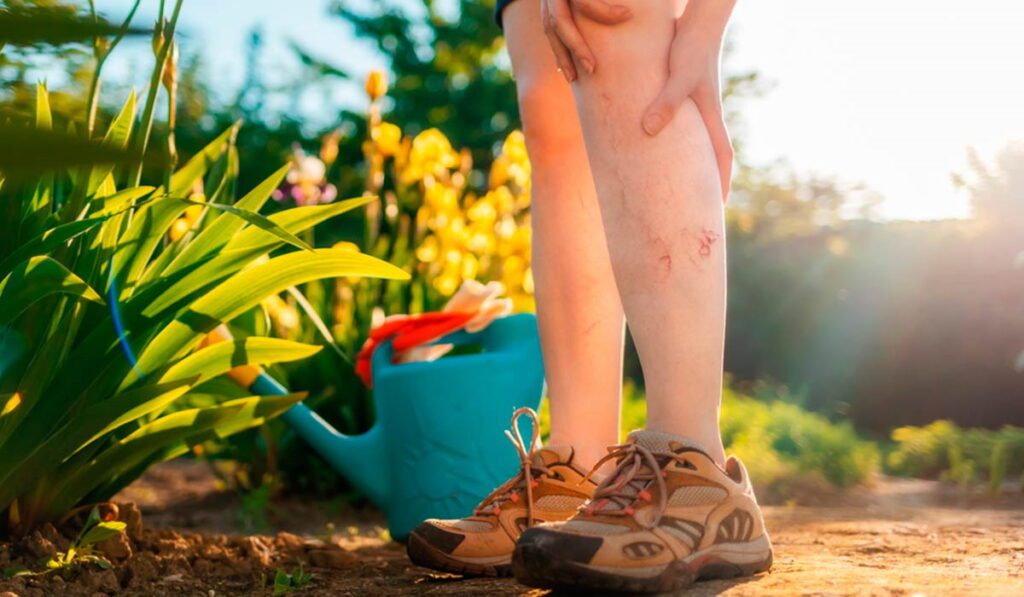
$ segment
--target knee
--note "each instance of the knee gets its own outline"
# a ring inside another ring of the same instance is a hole
[[[528,149],[534,163],[544,161],[549,156],[554,158],[567,152],[584,151],[582,135],[571,90],[559,73],[552,68],[550,73],[532,73],[517,76],[517,91],[521,118]]]

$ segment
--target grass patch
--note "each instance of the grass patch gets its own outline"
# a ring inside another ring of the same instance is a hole
[[[906,426],[895,429],[891,434],[895,446],[886,459],[886,470],[892,474],[928,478],[935,478],[965,486],[986,482],[993,494],[999,493],[1005,481],[1017,477],[1024,488],[1024,427],[1005,426],[998,430],[975,428],[962,428],[947,420],[940,420],[923,427]]]

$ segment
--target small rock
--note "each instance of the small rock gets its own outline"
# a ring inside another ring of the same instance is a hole
[[[156,542],[156,550],[162,555],[171,555],[188,552],[189,547],[188,542],[182,536],[172,531],[167,537],[160,538]]]
[[[7,591],[0,593],[0,597],[19,597],[16,593],[8,591]]]
[[[286,532],[280,532],[276,537],[276,543],[282,551],[289,552],[301,552],[304,548],[306,541],[297,535]]]
[[[131,557],[126,564],[125,581],[126,585],[134,588],[138,588],[156,578],[159,574],[159,570],[157,558],[154,554],[146,552],[142,552]]]
[[[260,537],[244,537],[241,542],[242,548],[246,555],[257,560],[262,567],[269,567],[271,563],[271,552],[269,546],[266,545]]]
[[[102,542],[97,544],[97,548],[112,560],[121,561],[131,557],[133,552],[132,547],[128,538],[125,534],[121,533]]]
[[[25,539],[24,546],[34,557],[41,559],[48,559],[52,558],[56,555],[57,551],[56,547],[52,541],[46,538],[38,530],[35,531]]]
[[[38,530],[41,536],[55,544],[61,539],[61,535],[53,525],[49,523],[46,523],[40,526]]]
[[[188,559],[188,558],[183,555],[176,555],[164,560],[164,572],[168,574],[168,578],[175,576],[184,576],[192,574],[192,568]]]
[[[117,592],[121,589],[116,576],[113,570],[83,570],[77,578],[77,582],[81,584],[85,589],[94,593],[99,593],[112,594]]]
[[[238,560],[234,561],[228,561],[227,564],[230,568],[231,573],[237,576],[251,576],[253,572],[253,563],[247,560]]]
[[[197,550],[199,558],[211,561],[220,561],[228,559],[229,555],[223,547],[219,545],[204,543],[199,545]]]
[[[142,538],[143,529],[142,514],[136,504],[132,503],[127,503],[119,505],[119,519],[126,524],[125,534],[134,541],[140,541]]]
[[[338,569],[347,569],[354,566],[359,559],[349,552],[339,549],[330,549],[328,550],[311,550],[308,555],[311,564],[316,567]]]

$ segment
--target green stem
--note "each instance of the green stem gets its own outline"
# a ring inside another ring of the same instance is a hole
[[[96,66],[91,78],[87,110],[87,136],[91,138],[94,130],[101,84],[101,72],[107,58],[124,37],[142,0],[136,0],[122,24],[118,33],[112,41],[109,47],[101,52],[99,48],[98,39],[94,40],[94,49],[96,61]],[[92,0],[89,3],[94,18],[96,17]]]
[[[174,39],[176,25],[183,2],[183,0],[176,0],[175,7],[168,25],[165,29],[161,45],[157,54],[156,64],[151,79],[136,148],[138,160],[135,171],[128,186],[138,186],[141,180],[144,157],[148,144],[152,129],[155,112],[156,102],[164,69],[166,65]]]

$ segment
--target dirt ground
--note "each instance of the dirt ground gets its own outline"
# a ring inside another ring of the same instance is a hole
[[[117,498],[117,502],[139,504],[143,525],[129,526],[127,545],[109,547],[114,570],[83,570],[65,580],[56,575],[0,580],[0,597],[61,595],[270,595],[275,570],[295,571],[300,560],[313,575],[311,583],[291,594],[302,596],[386,595],[545,595],[545,591],[531,591],[508,579],[464,579],[411,566],[402,546],[389,540],[380,515],[371,509],[355,510],[339,502],[313,503],[291,498],[273,502],[264,522],[273,532],[244,533],[245,505],[235,493],[219,491],[215,480],[201,464],[177,462],[159,466]],[[882,478],[872,488],[848,492],[827,505],[765,507],[765,513],[776,551],[773,571],[753,578],[699,583],[684,594],[696,596],[713,595],[1024,595],[1024,494],[1014,491],[996,500],[929,482]],[[56,529],[45,529],[13,546],[0,544],[0,565],[29,561],[64,540]],[[134,517],[134,510],[123,506],[122,512]]]

